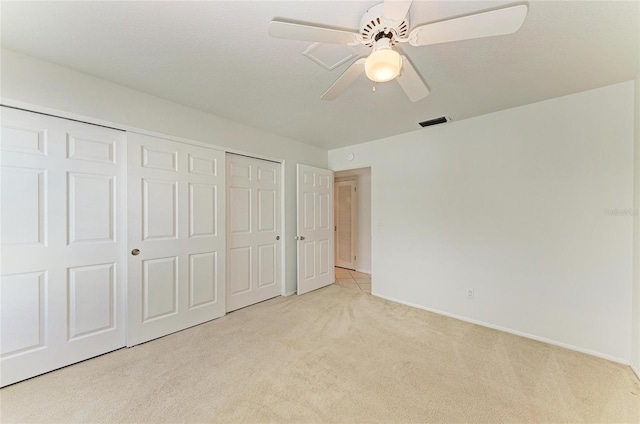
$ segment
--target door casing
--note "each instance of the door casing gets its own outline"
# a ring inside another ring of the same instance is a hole
[[[345,180],[343,181],[336,181],[334,185],[334,197],[335,251],[335,266],[355,270],[357,266],[356,234],[357,222],[357,215],[356,211],[357,207],[357,185],[355,180]],[[348,199],[342,198],[343,193],[347,195]]]

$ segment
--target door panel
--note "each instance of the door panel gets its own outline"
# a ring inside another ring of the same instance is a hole
[[[177,310],[178,285],[177,264],[178,257],[173,257],[143,260],[142,262],[143,270],[143,287],[144,285],[143,300],[144,314],[143,323],[152,320],[176,314]]]
[[[190,255],[189,270],[189,300],[190,298],[189,309],[204,306],[217,302],[217,286],[218,282],[217,263],[217,252],[205,252],[207,253],[194,254]]]
[[[113,329],[115,321],[116,305],[114,279],[116,264],[111,262],[106,264],[69,268],[69,322],[70,330],[69,334],[70,340]]]
[[[259,190],[257,191],[258,199],[258,226],[257,230],[260,232],[274,232],[276,229],[278,217],[276,215],[277,208],[276,201],[276,190]]]
[[[297,293],[302,294],[325,286],[333,283],[334,242],[333,219],[333,171],[298,164],[297,169],[298,233],[298,270]]]
[[[46,271],[6,276],[2,277],[2,313],[1,354],[3,359],[11,355],[28,353],[44,346],[44,339],[46,332],[45,314],[46,302],[45,293],[47,289]]]
[[[142,202],[143,240],[149,240],[176,239],[178,228],[177,214],[178,210],[178,187],[177,180],[162,181],[149,179],[144,177],[141,179],[142,185]]]
[[[68,238],[70,243],[97,242],[101,241],[105,242],[114,241],[115,212],[115,176],[90,174],[68,173],[68,196],[69,219]]]
[[[125,343],[124,301],[125,277],[124,273],[125,225],[125,132],[2,107],[1,158],[1,238],[0,315],[0,385],[6,385],[123,347]]]
[[[46,185],[47,169],[32,169],[4,166],[4,163],[11,163],[10,156],[7,161],[3,161],[2,174],[2,195],[3,199],[2,208],[2,245],[37,245],[46,246],[47,222],[45,214],[46,204]],[[9,155],[7,152],[2,155]]]
[[[228,177],[227,182],[227,190],[229,194],[228,213],[230,224],[227,229],[228,251],[227,311],[231,311],[280,295],[281,291],[279,283],[281,279],[281,245],[279,240],[281,223],[280,164],[243,156],[227,154]]]
[[[251,274],[252,268],[251,251],[251,247],[238,247],[229,249],[229,289],[228,293],[229,297],[233,297],[239,294],[246,293],[251,290]]]
[[[217,215],[216,211],[217,207],[217,187],[213,184],[197,184],[189,183],[189,237],[216,237],[216,224],[215,219]]]
[[[258,251],[258,277],[257,286],[261,288],[276,284],[277,265],[276,260],[276,251],[274,243],[266,245],[258,246],[257,253]]]
[[[225,234],[218,229],[225,226],[224,205],[224,190],[225,172],[224,153],[216,150],[130,132],[128,142],[128,208],[129,214],[128,259],[128,328],[127,345],[134,345],[220,317],[225,314],[224,287],[225,263]],[[133,248],[140,250],[138,255],[132,255]]]

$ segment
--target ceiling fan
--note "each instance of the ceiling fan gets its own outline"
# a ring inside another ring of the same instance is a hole
[[[421,46],[515,33],[520,28],[527,14],[527,6],[523,4],[418,26],[410,30],[410,26],[408,12],[413,0],[387,0],[372,7],[362,16],[359,31],[347,31],[311,25],[293,23],[274,19],[269,26],[269,34],[276,38],[326,43],[343,44],[353,46],[363,44],[372,48],[370,56],[356,60],[334,83],[321,97],[324,100],[332,100],[336,98],[364,72],[371,81],[378,82],[386,82],[395,79],[413,103],[429,95],[429,90],[405,55],[398,53],[396,46],[400,43],[408,43],[412,46]]]

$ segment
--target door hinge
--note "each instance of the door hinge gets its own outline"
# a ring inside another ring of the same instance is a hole
[[[356,260],[356,256],[354,256],[354,262]]]
[[[357,192],[357,187],[354,187],[354,192]]]
[[[334,231],[337,231],[337,226],[334,226]]]

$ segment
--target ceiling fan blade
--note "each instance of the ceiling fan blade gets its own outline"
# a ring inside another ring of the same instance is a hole
[[[381,14],[384,19],[390,21],[392,21],[388,23],[400,23],[406,16],[409,10],[413,0],[385,0],[383,5]]]
[[[360,58],[353,63],[334,83],[321,97],[321,99],[329,101],[335,99],[364,72],[364,65],[367,58]]]
[[[403,90],[412,102],[415,102],[424,98],[428,95],[430,91],[406,56],[402,56],[402,70],[400,75],[396,79]]]
[[[528,9],[526,5],[515,6],[448,20],[419,26],[413,29],[409,35],[409,43],[414,46],[421,46],[456,41],[515,33],[521,26],[527,14]]]
[[[305,41],[340,44],[358,44],[357,32],[344,31],[315,26],[278,21],[272,21],[269,26],[268,31],[270,36],[277,38]]]

